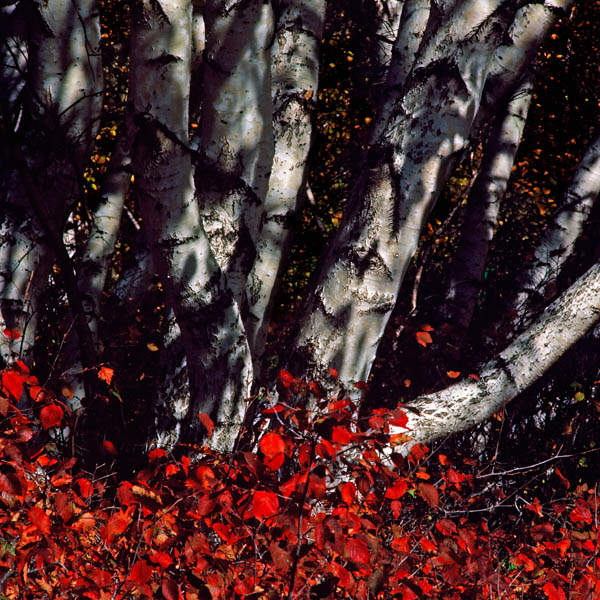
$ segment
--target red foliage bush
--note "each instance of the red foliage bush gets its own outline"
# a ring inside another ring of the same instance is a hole
[[[560,500],[542,503],[537,497],[523,505],[517,515],[493,525],[490,511],[478,512],[489,499],[477,477],[478,465],[470,459],[456,465],[445,455],[431,456],[424,446],[416,446],[406,460],[398,454],[385,455],[381,450],[389,446],[388,423],[402,423],[402,411],[380,411],[357,423],[355,407],[348,398],[319,398],[319,411],[309,412],[299,403],[281,403],[264,410],[264,430],[256,451],[220,456],[206,450],[195,464],[185,457],[176,462],[160,449],[149,453],[147,466],[131,481],[116,481],[114,476],[96,476],[78,469],[76,460],[59,456],[46,429],[60,426],[67,410],[21,365],[2,373],[0,400],[0,599],[46,598],[108,600],[131,598],[163,598],[167,600],[314,598],[396,599],[523,598],[591,600],[600,598],[600,567],[597,490],[581,484]],[[320,389],[285,374],[279,379],[292,396],[306,396]],[[23,393],[33,397],[35,415],[27,416],[15,407]],[[560,473],[557,480],[564,489],[570,484]],[[115,446],[109,442],[107,454],[114,457]]]

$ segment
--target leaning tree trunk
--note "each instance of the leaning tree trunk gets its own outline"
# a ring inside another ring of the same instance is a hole
[[[486,142],[482,164],[470,190],[458,245],[452,261],[446,296],[441,312],[445,319],[465,330],[469,327],[475,307],[483,278],[489,247],[496,229],[500,206],[506,190],[525,124],[534,86],[528,77],[517,90],[507,106],[505,115],[496,122]]]
[[[60,239],[64,217],[79,195],[78,178],[94,139],[102,104],[103,75],[99,49],[100,29],[97,1],[93,0],[51,0],[31,2],[27,16],[23,10],[18,16],[20,27],[27,37],[28,47],[26,66],[28,86],[23,90],[24,106],[17,123],[5,138],[4,203],[1,230],[2,279],[0,293],[2,308],[1,329],[21,328],[20,352],[31,363],[33,342],[37,336],[36,326],[49,270],[55,258],[47,243],[48,231]],[[44,188],[44,202],[33,207],[25,179],[34,177]],[[26,163],[17,157],[26,156]]]
[[[412,439],[404,449],[417,442],[426,443],[470,428],[486,420],[526,389],[550,369],[560,357],[589,331],[600,319],[600,263],[593,266],[543,312],[530,327],[514,340],[504,351],[484,365],[478,373],[478,379],[468,378],[436,393],[416,399],[406,412],[408,417],[407,430],[393,428],[392,434],[405,432]]]
[[[190,394],[164,397],[172,421],[157,432],[156,443],[171,446],[177,442],[199,442],[204,436],[204,431],[198,413],[207,413],[217,425],[211,443],[216,449],[232,449],[243,418],[243,399],[248,396],[252,373],[249,350],[238,308],[210,248],[195,198],[191,153],[188,147],[188,111],[191,51],[191,2],[184,0],[165,0],[158,2],[140,0],[135,5],[131,42],[132,47],[131,90],[133,105],[132,157],[136,191],[154,261],[166,291],[168,303],[176,315],[186,355]]]
[[[365,175],[334,238],[301,314],[300,329],[286,362],[288,370],[306,372],[313,377],[324,378],[329,368],[337,368],[341,380],[346,384],[367,379],[379,344],[426,219],[448,177],[468,143],[488,72],[502,43],[517,44],[508,33],[517,13],[518,3],[497,1],[481,3],[473,0],[462,3],[450,13],[431,12],[428,25],[433,30],[424,37],[411,70],[402,86],[402,95],[389,111],[382,111],[378,144],[371,147],[364,171]],[[551,9],[537,5],[543,13]]]
[[[511,310],[515,327],[522,329],[528,325],[539,308],[539,304],[555,296],[557,292],[556,286],[557,280],[567,260],[573,255],[578,238],[579,239],[586,221],[600,192],[600,135],[591,144],[578,166],[564,199],[562,207],[557,211],[536,248],[530,267],[517,277],[518,293],[513,300]]]
[[[271,55],[273,110],[273,129],[275,149],[269,184],[264,203],[264,213],[256,250],[256,258],[248,279],[246,293],[250,312],[245,320],[247,333],[254,360],[256,378],[263,352],[275,294],[285,264],[284,260],[290,245],[293,220],[299,209],[299,197],[305,176],[305,169],[312,138],[312,114],[317,93],[319,69],[319,55],[325,12],[325,0],[305,0],[294,2],[289,0],[280,8]]]

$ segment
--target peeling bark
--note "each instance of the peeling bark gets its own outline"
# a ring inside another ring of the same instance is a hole
[[[369,159],[363,171],[366,175],[353,196],[342,223],[329,248],[318,277],[301,312],[300,329],[286,362],[289,370],[307,371],[310,377],[324,377],[330,367],[336,368],[342,381],[347,384],[367,379],[389,316],[395,304],[399,288],[416,248],[422,228],[443,186],[461,154],[467,146],[474,118],[478,111],[488,71],[502,41],[499,32],[506,31],[516,17],[512,3],[484,2],[462,2],[453,12],[430,14],[437,27],[424,37],[411,70],[403,86],[403,93],[390,110],[380,113],[378,144],[371,147]]]

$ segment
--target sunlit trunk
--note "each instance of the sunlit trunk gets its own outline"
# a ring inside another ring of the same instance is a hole
[[[264,203],[264,213],[256,250],[256,258],[247,283],[248,316],[245,322],[256,370],[262,356],[274,298],[285,264],[284,260],[291,241],[293,219],[299,209],[301,189],[304,182],[306,164],[312,136],[312,114],[317,96],[319,65],[319,50],[323,28],[325,0],[304,0],[300,2],[287,2],[283,4],[276,26],[274,43],[271,49],[272,90],[273,100],[273,129],[275,149],[269,184]]]
[[[190,387],[190,397],[179,399],[162,395],[175,422],[168,425],[168,430],[157,431],[157,442],[162,445],[171,445],[175,442],[200,442],[205,435],[198,417],[200,411],[209,414],[217,426],[211,444],[218,449],[232,449],[243,416],[243,400],[248,394],[252,373],[249,351],[239,311],[210,247],[201,219],[195,195],[191,154],[188,148],[188,105],[189,99],[192,25],[191,2],[183,0],[165,0],[156,3],[144,0],[137,3],[133,17],[131,83],[135,130],[131,132],[136,193],[156,268],[164,286],[168,302],[175,314],[185,350]]]
[[[408,433],[414,442],[426,443],[470,428],[485,421],[538,379],[600,320],[600,264],[596,264],[558,298],[520,335],[502,352],[483,366],[477,373],[477,379],[469,377],[437,393],[419,398],[410,404],[411,410],[407,410],[409,431],[397,429],[391,433]]]
[[[246,280],[256,257],[256,243],[273,157],[272,109],[269,54],[273,36],[273,12],[270,2],[232,2],[228,0],[209,0],[205,6],[206,44],[203,57],[203,88],[200,148],[203,158],[196,172],[197,197],[205,230],[215,257],[226,278],[235,300],[245,312]]]

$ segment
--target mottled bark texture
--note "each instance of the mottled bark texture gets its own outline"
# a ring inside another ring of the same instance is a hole
[[[273,11],[270,2],[237,2],[230,0],[208,0],[205,6],[206,45],[203,56],[203,87],[200,149],[204,163],[198,167],[196,177],[197,197],[205,229],[217,262],[224,273],[235,300],[245,313],[246,280],[254,262],[263,204],[268,185],[273,156],[273,141],[270,60],[270,45],[273,39]]]
[[[319,66],[319,48],[322,35],[325,12],[325,0],[305,0],[294,2],[290,0],[280,4],[271,56],[273,116],[273,129],[275,148],[269,183],[263,206],[262,224],[256,247],[256,257],[248,279],[246,291],[249,310],[245,323],[257,375],[263,352],[274,298],[285,263],[285,258],[291,242],[291,228],[300,206],[301,189],[305,178],[305,170],[312,137],[312,112],[317,95]]]
[[[374,139],[361,181],[322,263],[319,276],[309,293],[300,316],[300,328],[286,363],[289,369],[307,373],[312,377],[323,378],[330,367],[337,368],[342,381],[348,384],[368,378],[375,354],[425,221],[449,175],[468,144],[474,120],[479,110],[488,74],[494,70],[504,47],[519,45],[521,54],[531,47],[512,38],[511,31],[517,30],[522,39],[526,34],[515,25],[523,18],[519,3],[495,1],[481,2],[448,3],[444,9],[432,2],[424,33],[409,71],[397,69],[400,93],[391,97],[391,104],[379,113],[374,130],[379,132]],[[403,58],[395,53],[390,68],[391,74]],[[387,81],[391,90],[395,81]],[[540,10],[552,12],[541,5]]]
[[[409,431],[397,429],[391,433],[408,433],[413,442],[427,443],[467,429],[488,419],[538,379],[600,320],[600,264],[596,264],[581,277],[562,295],[557,299],[520,335],[502,352],[483,366],[478,372],[479,380],[465,379],[439,392],[419,398],[410,404],[411,410],[407,411]]]
[[[513,323],[519,330],[527,326],[546,302],[558,293],[557,280],[566,262],[574,253],[576,244],[581,235],[583,228],[600,192],[600,137],[597,137],[591,144],[578,166],[560,207],[554,215],[535,250],[534,256],[528,267],[519,276],[517,282],[519,291],[512,303]]]
[[[185,397],[166,395],[170,389],[162,390],[169,423],[157,423],[156,443],[168,446],[178,442],[199,442],[205,432],[198,418],[200,411],[209,414],[217,426],[211,444],[222,451],[233,447],[243,416],[243,400],[248,394],[252,376],[250,355],[239,311],[212,251],[202,224],[195,196],[191,156],[188,146],[188,109],[190,82],[192,19],[191,2],[183,0],[166,0],[159,2],[139,0],[133,13],[131,87],[134,129],[131,133],[136,191],[155,265],[164,286],[168,302],[176,317],[185,351],[190,394]],[[175,372],[170,374],[173,381],[182,374]],[[175,380],[171,389],[182,389]]]
[[[0,329],[19,329],[22,338],[1,345],[2,358],[9,361],[19,354],[28,362],[32,361],[32,350],[48,272],[55,258],[46,240],[49,230],[58,241],[62,234],[63,221],[69,209],[79,196],[78,177],[86,160],[97,128],[102,102],[103,76],[99,50],[100,34],[98,7],[95,0],[52,0],[22,3],[11,16],[11,32],[2,41],[3,79],[12,88],[3,107],[3,126],[11,128],[3,132],[2,201],[5,208],[0,216],[0,312]],[[23,177],[43,190],[43,201],[33,207]],[[25,78],[29,85],[20,89]]]

